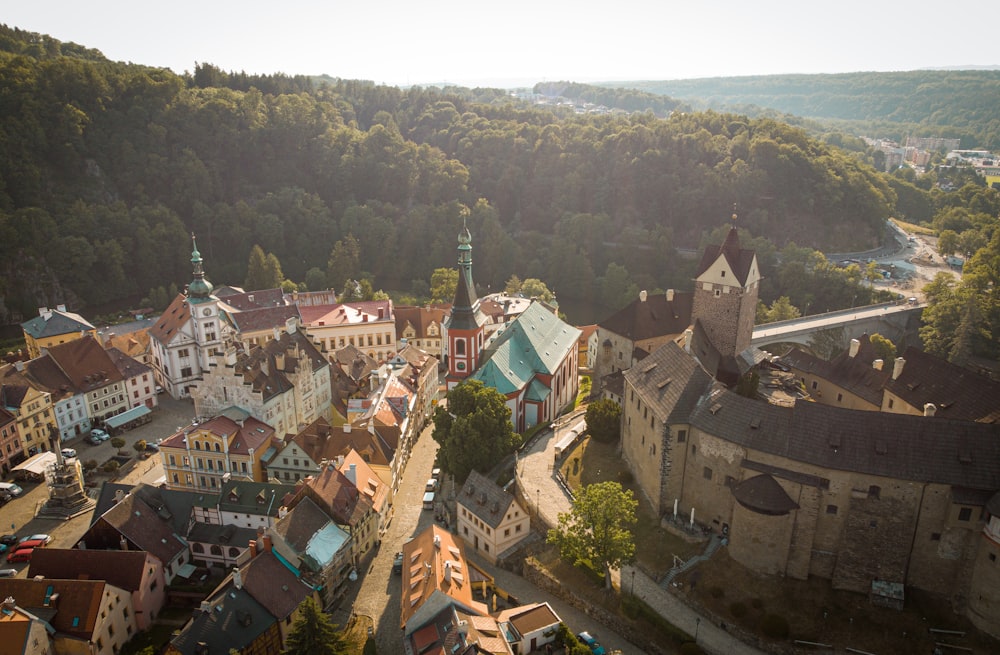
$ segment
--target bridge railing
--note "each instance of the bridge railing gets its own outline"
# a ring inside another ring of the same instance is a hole
[[[768,331],[773,329],[791,325],[829,318],[834,318],[840,316],[851,316],[865,311],[877,309],[886,309],[908,304],[905,300],[901,301],[891,301],[870,305],[860,306],[794,318],[754,326],[754,331]]]

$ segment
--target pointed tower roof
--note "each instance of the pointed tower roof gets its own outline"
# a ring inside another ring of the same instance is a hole
[[[192,302],[200,302],[208,299],[213,289],[212,285],[205,277],[202,263],[203,261],[196,245],[195,235],[192,232],[192,250],[191,260],[193,271],[193,280],[188,286],[188,299]]]
[[[721,256],[725,257],[727,263],[741,285],[746,285],[755,256],[755,250],[741,248],[736,225],[737,215],[734,211],[732,218],[732,225],[724,241],[721,246],[712,245],[706,246],[703,256],[699,265],[696,277],[700,276],[714,264]]]
[[[476,294],[472,273],[471,236],[463,216],[463,226],[458,238],[458,278],[455,297],[453,303],[451,315],[448,325],[448,329],[469,330],[474,330],[485,324],[485,316],[480,308],[480,302]]]

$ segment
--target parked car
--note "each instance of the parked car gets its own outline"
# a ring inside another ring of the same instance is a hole
[[[110,435],[102,429],[96,428],[91,430],[91,437],[96,437],[100,441],[106,441],[110,439]]]
[[[153,453],[159,452],[159,447],[157,443],[147,442],[145,447],[145,451]]]
[[[46,544],[50,543],[52,539],[51,535],[43,533],[38,533],[24,537],[20,538],[18,543],[22,544],[27,541],[40,541]]]
[[[29,539],[19,543],[14,549],[17,550],[28,548],[39,548],[44,547],[46,543],[44,540],[36,539]]]
[[[427,480],[425,487],[425,491],[434,492],[438,490],[438,480],[435,478],[431,478]]]
[[[17,544],[20,538],[15,534],[5,534],[0,537],[0,544],[11,546]]]
[[[76,458],[77,454],[76,450],[71,448],[61,448],[61,453],[64,458]]]
[[[393,562],[392,571],[395,574],[401,574],[404,556],[402,551],[399,551],[395,554]]]
[[[18,572],[16,569],[0,569],[0,577],[15,577]]]
[[[20,548],[7,554],[6,559],[7,563],[30,562],[34,548]]]
[[[439,468],[433,468],[432,471],[432,478],[439,480],[440,480],[441,474],[441,469]]]
[[[584,644],[590,648],[593,655],[605,655],[606,652],[603,646],[591,635],[588,632],[584,631],[577,634],[577,638]]]

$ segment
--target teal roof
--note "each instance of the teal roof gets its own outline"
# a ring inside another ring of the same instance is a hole
[[[550,375],[554,374],[567,352],[576,347],[581,331],[565,323],[536,300],[514,321],[506,328],[496,334],[488,345],[485,354],[487,358],[472,377],[505,394],[524,389],[531,383],[537,374]],[[539,382],[528,391],[540,399],[549,393],[547,388],[543,393],[538,387],[546,388]]]
[[[51,310],[48,314],[48,318],[41,316],[37,316],[21,324],[23,331],[33,338],[36,339],[78,332],[84,330],[88,331],[96,329],[93,325],[77,313],[55,310]]]
[[[551,390],[537,379],[534,379],[529,385],[526,395],[526,399],[528,400],[540,402],[544,401],[551,392]]]

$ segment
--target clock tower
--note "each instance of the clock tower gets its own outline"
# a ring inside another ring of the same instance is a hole
[[[446,342],[448,366],[447,385],[449,390],[473,373],[479,365],[484,341],[484,329],[486,318],[480,307],[480,302],[476,294],[472,275],[471,236],[463,218],[463,227],[458,239],[458,278],[455,297],[450,315],[445,323],[447,337]]]

